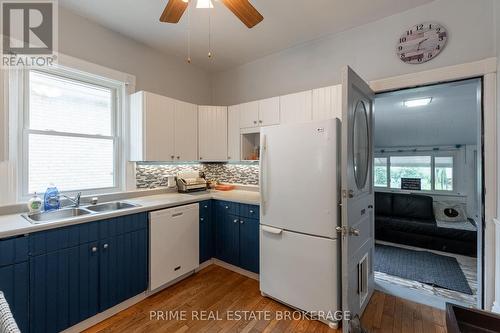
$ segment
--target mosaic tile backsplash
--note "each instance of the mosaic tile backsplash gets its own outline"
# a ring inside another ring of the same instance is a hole
[[[246,185],[259,185],[259,167],[258,163],[242,164],[211,163],[195,164],[178,164],[136,163],[136,184],[137,188],[153,188],[167,185],[167,180],[165,176],[175,175],[180,171],[184,171],[195,170],[204,172],[207,180],[216,181],[223,183],[228,183]]]

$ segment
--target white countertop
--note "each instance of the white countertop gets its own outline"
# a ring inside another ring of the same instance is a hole
[[[71,225],[100,220],[142,212],[150,211],[192,203],[198,202],[204,200],[213,199],[231,201],[246,204],[259,205],[260,199],[259,192],[253,191],[238,190],[226,191],[212,191],[200,192],[190,194],[174,193],[169,193],[119,200],[140,205],[139,207],[103,213],[85,215],[62,221],[56,222],[37,224],[32,224],[22,217],[21,214],[0,215],[0,238],[4,238],[19,235]]]

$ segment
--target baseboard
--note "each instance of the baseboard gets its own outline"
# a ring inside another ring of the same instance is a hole
[[[259,281],[259,274],[254,273],[241,268],[225,262],[221,260],[214,258],[212,260],[213,264],[217,265],[245,276],[253,279]]]

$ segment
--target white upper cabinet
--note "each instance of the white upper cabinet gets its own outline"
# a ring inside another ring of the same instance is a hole
[[[227,143],[227,127],[228,123],[227,114],[227,107],[217,106],[199,106],[198,111],[198,138],[199,160],[202,161],[227,161],[228,146]]]
[[[313,120],[322,120],[334,118],[338,118],[341,119],[342,107],[342,85],[335,85],[337,86],[322,87],[324,88],[314,89],[312,93],[312,114]]]
[[[272,98],[256,101],[245,103],[239,105],[240,115],[240,129],[252,128],[256,128],[264,126],[275,125],[280,123],[280,110],[279,97],[274,97]]]
[[[283,124],[297,123],[304,122],[312,120],[312,89],[307,91],[302,92],[281,96],[280,97],[280,123]]]
[[[240,128],[250,128],[259,126],[259,104],[257,100],[252,102],[244,103],[239,105],[240,113]]]
[[[265,99],[258,101],[259,105],[259,126],[265,126],[276,125],[280,124],[280,101],[279,97],[275,97],[271,98]]]
[[[238,161],[241,159],[240,146],[241,135],[240,134],[240,115],[241,105],[236,105],[228,107],[228,154],[227,158],[231,161]]]
[[[174,142],[174,112],[175,108],[173,99],[155,94],[141,91],[132,95],[130,100],[131,110],[130,134],[131,138],[130,144],[131,148],[130,155],[130,160],[135,161],[173,161],[175,157]]]
[[[174,140],[175,161],[194,161],[198,159],[198,109],[197,105],[180,101],[174,101],[174,131],[175,135]]]

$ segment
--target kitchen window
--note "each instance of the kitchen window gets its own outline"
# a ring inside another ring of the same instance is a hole
[[[440,154],[438,155],[419,155],[409,156],[400,154],[384,156],[377,156],[374,160],[374,186],[380,188],[401,189],[401,178],[416,178],[421,180],[421,190],[436,192],[443,191],[454,192],[455,154],[445,155]]]
[[[23,168],[22,183],[24,195],[45,191],[50,184],[54,184],[61,191],[87,191],[92,192],[119,188],[120,153],[118,115],[118,86],[94,77],[66,71],[49,72],[32,70],[25,73],[25,110],[23,122]]]

